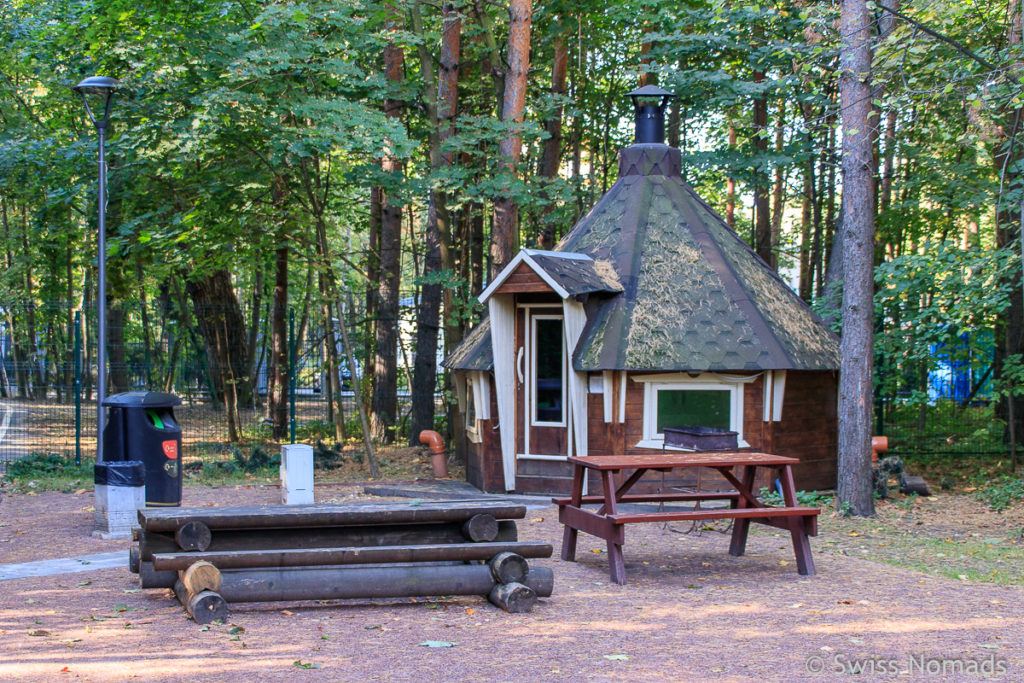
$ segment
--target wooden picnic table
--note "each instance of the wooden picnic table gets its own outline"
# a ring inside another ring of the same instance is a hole
[[[639,455],[569,457],[568,461],[575,466],[571,497],[552,499],[559,507],[559,518],[564,526],[561,559],[574,562],[578,532],[583,531],[606,540],[612,581],[625,585],[625,570],[622,549],[624,541],[624,524],[689,520],[734,519],[734,524],[729,553],[734,556],[744,555],[750,521],[790,530],[798,571],[802,575],[813,575],[815,570],[807,536],[817,535],[818,508],[798,506],[791,466],[799,461],[794,458],[758,452],[667,452]],[[708,468],[716,470],[735,488],[731,491],[709,492],[663,492],[648,494],[629,494],[630,489],[649,471],[663,472],[686,468]],[[757,499],[752,490],[758,466],[778,471],[784,506],[768,506]],[[691,509],[663,509],[658,511],[625,513],[618,511],[621,503],[705,502],[706,501],[729,501],[729,508]],[[588,470],[600,477],[603,495],[583,495],[584,473]],[[615,484],[615,475],[632,469],[620,486]],[[600,505],[596,511],[583,506],[594,504]]]

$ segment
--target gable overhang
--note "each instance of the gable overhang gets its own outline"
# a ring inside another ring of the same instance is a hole
[[[588,261],[593,261],[590,257],[582,254],[525,249],[522,249],[502,270],[481,294],[478,299],[482,303],[487,303],[488,299],[502,286],[521,264],[525,264],[543,280],[560,298],[565,299],[569,297],[569,292],[563,287],[542,267],[530,256],[537,254],[549,255],[554,257]]]

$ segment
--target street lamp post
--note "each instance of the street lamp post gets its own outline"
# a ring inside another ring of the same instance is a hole
[[[98,133],[99,160],[98,213],[98,306],[97,399],[97,449],[96,462],[103,462],[103,432],[104,422],[103,406],[106,390],[106,250],[105,227],[106,187],[105,137],[113,95],[119,84],[116,79],[103,76],[91,76],[82,81],[72,89],[82,95],[86,110]],[[97,119],[89,103],[89,95],[103,96],[103,118]]]

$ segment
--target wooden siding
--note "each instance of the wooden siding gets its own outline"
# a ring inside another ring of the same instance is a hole
[[[496,290],[493,294],[548,293],[554,293],[553,289],[536,273],[526,263],[521,263],[516,268]]]
[[[744,437],[751,448],[797,458],[802,462],[793,469],[798,490],[827,489],[835,486],[837,462],[837,430],[836,399],[838,387],[837,373],[826,371],[803,372],[788,371],[781,422],[763,422],[763,374],[744,386]],[[604,423],[603,394],[588,394],[589,456],[650,453],[651,450],[634,447],[642,438],[643,402],[643,385],[626,377],[626,424],[617,422],[619,373],[615,373],[611,389],[615,394],[613,422]],[[492,421],[481,421],[482,443],[468,445],[467,480],[486,491],[504,491],[501,469],[500,443]],[[565,494],[571,482],[571,473],[563,463],[545,463],[551,471],[543,471],[537,464],[542,461],[520,461],[517,465],[517,492]],[[650,473],[633,488],[638,493],[676,487],[696,488],[698,483],[690,472],[686,477]],[[718,490],[732,488],[716,472],[704,471],[699,482],[701,490]],[[596,480],[591,476],[590,491],[597,494]],[[756,483],[755,487],[772,486],[766,479]]]

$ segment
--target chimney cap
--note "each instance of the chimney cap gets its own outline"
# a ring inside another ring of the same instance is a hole
[[[669,101],[675,95],[655,85],[646,85],[628,93],[634,105],[635,125],[635,133],[634,140],[635,144],[663,144],[665,139],[664,120],[664,113]]]
[[[662,97],[671,98],[676,96],[674,94],[659,87],[654,85],[646,85],[626,94],[631,98],[646,97]]]

